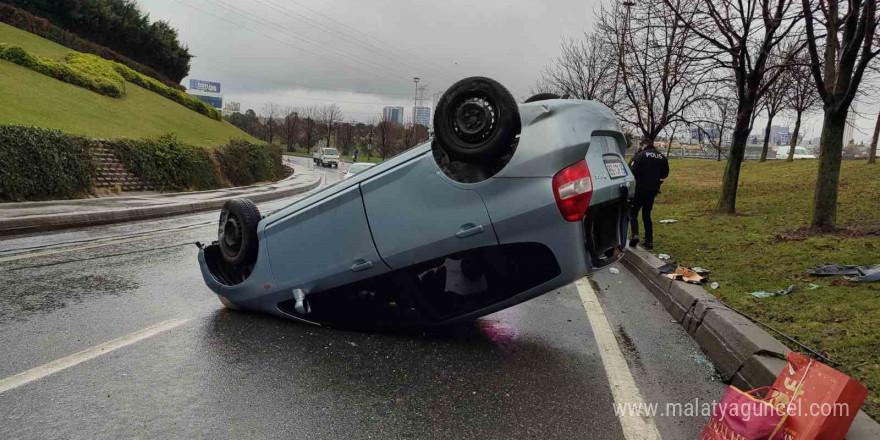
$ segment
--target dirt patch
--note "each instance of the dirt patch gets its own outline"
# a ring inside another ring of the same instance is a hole
[[[840,238],[860,238],[874,236],[880,236],[880,227],[875,227],[865,228],[856,226],[849,228],[839,228],[829,231],[822,231],[814,230],[808,227],[804,227],[779,233],[773,235],[772,242],[774,243],[799,241],[803,241],[809,238],[816,237],[828,236]]]

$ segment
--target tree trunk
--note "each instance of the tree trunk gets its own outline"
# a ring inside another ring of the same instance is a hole
[[[790,146],[787,159],[787,162],[793,162],[794,158],[794,150],[798,143],[799,139],[799,133],[802,117],[803,112],[798,110],[796,118],[796,122],[793,135],[791,139]]]
[[[730,150],[727,156],[727,163],[722,182],[722,192],[715,210],[725,213],[735,213],[736,199],[740,169],[744,156],[746,143],[748,139],[749,133],[750,113],[741,110],[737,115],[737,121],[733,131],[732,141]],[[720,154],[721,139],[719,140],[719,158]]]
[[[771,132],[772,127],[773,115],[768,113],[768,120],[767,124],[765,128],[765,135],[763,143],[762,154],[761,152],[760,162],[766,162],[768,153],[769,144],[769,140]]]
[[[875,164],[876,162],[877,151],[878,141],[878,137],[880,137],[880,113],[878,113],[877,121],[875,127],[869,154],[868,164]]]
[[[837,204],[839,179],[843,145],[843,138],[845,129],[848,107],[840,111],[826,110],[822,128],[819,164],[814,196],[814,207],[811,228],[826,231],[834,229],[836,225]]]

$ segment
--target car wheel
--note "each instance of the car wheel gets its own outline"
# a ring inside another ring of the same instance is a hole
[[[242,198],[227,200],[221,211],[218,233],[220,250],[223,258],[228,264],[236,265],[253,263],[256,259],[258,247],[257,227],[261,217],[258,209],[252,201]]]
[[[489,163],[511,152],[516,136],[520,133],[521,122],[516,101],[506,88],[494,80],[483,77],[470,77],[457,82],[445,92],[438,103],[434,118],[435,136],[441,147],[452,159],[475,163]]]
[[[556,99],[560,99],[560,96],[553,93],[539,93],[532,96],[525,100],[525,103],[529,103],[534,102],[546,100]]]

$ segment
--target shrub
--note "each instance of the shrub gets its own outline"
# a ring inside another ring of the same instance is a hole
[[[217,169],[208,152],[203,148],[185,144],[172,134],[153,139],[146,139],[137,141],[127,140],[108,141],[103,144],[114,153],[127,169],[143,181],[151,184],[161,191],[176,191],[212,189],[222,186]]]
[[[5,3],[0,3],[0,21],[44,38],[77,51],[96,55],[108,60],[118,62],[140,73],[156,79],[160,81],[167,86],[181,90],[186,90],[183,86],[170,79],[165,75],[152,68],[133,60],[106,47],[85,39],[52,24],[47,20]]]
[[[3,164],[0,168],[0,201],[45,200],[83,197],[89,193],[95,169],[90,153],[88,140],[78,137],[64,134],[59,131],[29,127],[8,125],[0,127],[0,156],[3,160]]]
[[[271,181],[284,177],[285,173],[281,164],[281,147],[252,144],[243,140],[232,140],[229,144],[218,147],[215,151],[215,156],[221,172],[228,182],[235,186],[245,186],[260,182]]]
[[[75,52],[67,55],[64,62],[47,59],[34,55],[19,47],[10,47],[0,44],[0,58],[20,65],[54,78],[112,97],[124,96],[126,80],[173,101],[201,114],[216,120],[221,120],[221,113],[213,107],[194,97],[177,89],[169,87],[159,81],[141,74],[121,64],[92,55]]]
[[[51,77],[112,97],[122,97],[125,91],[125,81],[122,76],[111,69],[103,68],[92,60],[83,60],[74,63],[57,61],[36,56],[19,47],[6,47],[0,43],[0,58],[14,63]],[[107,63],[100,58],[89,55],[87,56],[92,57]]]

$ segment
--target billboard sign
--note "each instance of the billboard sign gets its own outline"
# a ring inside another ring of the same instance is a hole
[[[212,93],[221,93],[221,84],[216,82],[205,81],[196,79],[190,79],[190,90],[197,90]]]
[[[213,107],[219,109],[221,109],[223,105],[222,97],[209,96],[201,95],[192,95],[200,100]]]

